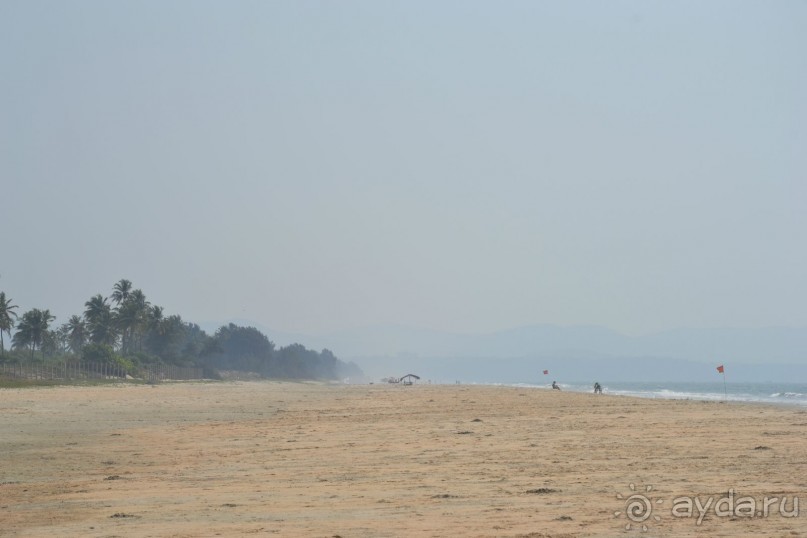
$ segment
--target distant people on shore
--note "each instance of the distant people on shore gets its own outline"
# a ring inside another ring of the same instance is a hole
[[[602,389],[601,385],[597,382],[595,382],[594,385],[594,393],[597,394],[602,394]]]
[[[552,389],[559,390],[561,390],[560,386],[558,385],[556,381],[553,381],[552,384]]]

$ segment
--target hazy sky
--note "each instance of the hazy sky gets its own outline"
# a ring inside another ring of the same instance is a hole
[[[23,310],[49,307],[62,323],[96,293],[109,294],[115,281],[127,277],[154,302],[192,322],[245,318],[282,331],[319,332],[377,324],[399,324],[472,333],[536,323],[595,324],[634,334],[676,327],[807,326],[807,1],[612,2],[256,1],[119,2],[0,0],[0,192],[2,223],[0,286]]]

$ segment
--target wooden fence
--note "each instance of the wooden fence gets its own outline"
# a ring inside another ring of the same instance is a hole
[[[58,363],[0,363],[0,376],[17,379],[38,380],[70,380],[139,378],[151,382],[157,382],[163,380],[182,380],[203,379],[203,368],[182,367],[167,365],[154,365],[143,368],[131,375],[127,374],[124,368],[115,364],[90,362],[86,361],[69,361]]]

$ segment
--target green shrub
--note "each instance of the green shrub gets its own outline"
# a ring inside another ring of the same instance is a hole
[[[87,344],[82,351],[82,360],[90,362],[110,364],[116,365],[124,369],[127,373],[131,373],[135,371],[135,363],[131,360],[118,355],[111,346],[102,344]]]
[[[82,360],[86,361],[104,363],[114,363],[115,355],[114,349],[111,346],[103,344],[87,344],[82,350]]]

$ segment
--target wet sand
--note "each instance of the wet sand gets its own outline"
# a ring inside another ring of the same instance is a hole
[[[646,536],[807,536],[807,410],[743,404],[657,400],[505,387],[420,385],[407,387],[395,385],[346,386],[268,382],[233,382],[12,389],[0,389],[0,536],[229,536],[258,535],[344,537],[423,536],[583,537]],[[803,497],[798,517],[783,517],[778,499],[766,516],[741,510],[739,504],[720,517],[712,505],[699,526],[696,517],[674,517],[673,502],[696,495],[701,503],[727,498],[721,508],[728,509],[728,490],[734,490],[733,502],[751,496],[761,513],[764,497],[786,499],[785,512],[792,512],[794,497]],[[643,495],[652,504],[646,519],[626,515],[630,495]]]

